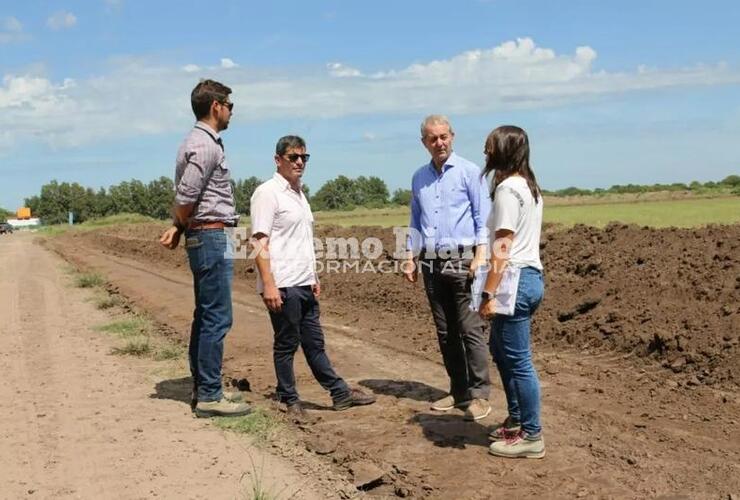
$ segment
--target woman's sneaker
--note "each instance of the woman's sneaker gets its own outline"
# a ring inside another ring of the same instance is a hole
[[[525,431],[520,431],[511,438],[500,441],[493,442],[489,448],[489,453],[496,456],[508,458],[528,458],[539,459],[545,457],[545,445],[543,437],[540,435],[536,437],[530,437]]]
[[[487,435],[490,442],[502,441],[513,437],[521,431],[521,424],[512,420],[511,417],[507,417],[503,422],[493,428],[493,430]]]

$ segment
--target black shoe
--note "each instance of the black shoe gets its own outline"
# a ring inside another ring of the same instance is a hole
[[[312,424],[317,422],[318,418],[311,415],[307,412],[303,406],[300,401],[293,404],[286,405],[286,414],[288,419],[293,422],[297,424]]]
[[[362,406],[371,404],[376,402],[376,397],[371,394],[367,394],[358,389],[351,389],[349,393],[345,398],[333,402],[333,409],[336,411],[340,411],[348,409],[355,406]]]

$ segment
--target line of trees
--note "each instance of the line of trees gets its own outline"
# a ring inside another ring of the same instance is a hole
[[[124,181],[107,189],[102,188],[96,191],[91,188],[86,188],[77,183],[59,182],[55,180],[42,186],[40,194],[25,199],[25,205],[30,208],[33,215],[42,219],[45,224],[56,224],[68,221],[68,212],[73,212],[75,221],[79,222],[120,213],[136,213],[162,219],[169,217],[173,200],[174,187],[172,179],[161,177],[146,184],[138,180]]]
[[[40,193],[25,199],[25,205],[46,224],[65,223],[68,219],[68,212],[73,212],[75,223],[121,213],[135,213],[163,220],[170,218],[174,194],[174,183],[169,177],[161,177],[146,184],[136,179],[121,182],[106,189],[94,190],[75,183],[52,181],[42,186]],[[407,203],[406,197],[398,195],[398,191],[391,200],[385,182],[376,177],[361,177],[354,179],[341,176],[328,182],[311,198],[308,186],[304,184],[304,194],[310,198],[314,210],[350,209],[358,206],[381,207],[398,200]],[[240,214],[249,215],[250,199],[254,191],[263,180],[253,176],[246,179],[240,179],[232,182],[236,208]],[[8,212],[7,217],[13,217],[12,213]]]
[[[718,182],[711,181],[704,183],[694,181],[688,184],[682,183],[642,185],[633,184],[619,185],[614,185],[607,189],[597,188],[592,190],[573,187],[553,191],[547,190],[543,190],[543,194],[551,196],[584,196],[610,194],[637,193],[642,193],[664,191],[688,191],[700,193],[709,192],[720,190],[729,190],[734,194],[740,194],[740,175],[730,175]]]
[[[384,181],[377,177],[367,177],[363,176],[353,179],[341,175],[336,178],[325,183],[311,199],[312,207],[316,210],[345,210],[360,207],[377,208],[389,204],[389,194],[388,189]]]
[[[97,190],[86,188],[77,183],[59,182],[55,180],[42,186],[40,194],[25,199],[25,203],[36,217],[40,217],[46,225],[66,222],[69,210],[73,212],[76,222],[83,222],[87,220],[120,213],[136,213],[164,220],[170,217],[174,194],[174,184],[171,178],[161,177],[146,184],[135,179]],[[303,189],[314,210],[348,210],[358,207],[376,208],[391,205],[409,206],[412,193],[407,189],[397,189],[391,196],[384,181],[376,176],[352,178],[341,175],[328,181],[312,196],[306,184]],[[710,192],[720,190],[740,195],[740,175],[731,175],[718,182],[641,185],[615,185],[608,189],[581,189],[573,187],[555,191],[543,191],[548,196],[596,195],[614,193],[641,193],[655,191],[679,191]],[[255,189],[263,180],[255,177],[233,181],[236,208],[239,213],[249,216],[249,201]],[[0,209],[0,219],[5,220],[15,213]]]
[[[5,222],[9,218],[13,218],[15,215],[15,213],[7,210],[1,207],[0,208],[0,222]]]
[[[163,220],[171,217],[171,209],[174,198],[174,181],[167,177],[161,177],[146,184],[136,179],[121,182],[106,189],[102,188],[96,191],[90,188],[86,188],[77,183],[59,182],[55,180],[42,186],[40,194],[25,199],[25,205],[30,208],[34,216],[40,217],[45,224],[56,224],[68,221],[68,211],[73,212],[75,223],[121,213],[135,213]],[[262,181],[255,177],[233,182],[236,207],[240,213],[249,215],[249,200],[255,189]]]

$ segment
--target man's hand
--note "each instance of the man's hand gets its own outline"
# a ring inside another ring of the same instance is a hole
[[[273,285],[274,286],[265,286],[262,296],[263,296],[263,301],[265,304],[269,311],[277,313],[281,311],[283,302],[280,293],[279,289]]]
[[[475,252],[470,264],[469,273],[469,277],[472,278],[475,276],[477,269],[483,265],[484,269],[488,262],[488,245],[480,244],[475,247]]]
[[[486,265],[486,261],[485,257],[479,257],[476,255],[471,261],[469,271],[469,277],[473,278],[475,276],[477,269],[481,267]]]
[[[418,268],[413,258],[402,261],[401,266],[402,271],[406,280],[411,283],[415,283],[417,281],[418,273]]]
[[[480,317],[484,320],[491,320],[495,315],[495,305],[493,300],[483,299],[479,309],[479,313]]]
[[[312,286],[312,291],[316,299],[317,298],[318,299],[320,295],[321,291],[321,286],[319,282],[317,282],[313,285]]]
[[[180,238],[182,233],[178,229],[178,228],[173,226],[167,229],[161,236],[159,241],[161,245],[171,250],[175,249],[179,244]]]

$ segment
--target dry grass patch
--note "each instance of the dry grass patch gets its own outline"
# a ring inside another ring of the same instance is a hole
[[[149,355],[152,351],[152,348],[149,337],[143,336],[136,336],[127,339],[123,346],[111,348],[111,354],[120,355],[127,355],[141,357]]]

